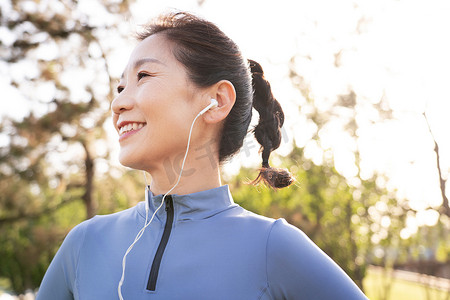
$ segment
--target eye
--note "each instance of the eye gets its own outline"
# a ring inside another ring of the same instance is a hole
[[[120,93],[124,90],[124,87],[120,86],[117,87],[117,92]]]
[[[145,77],[152,76],[149,74],[144,72],[140,72],[138,74],[137,73],[138,81]]]

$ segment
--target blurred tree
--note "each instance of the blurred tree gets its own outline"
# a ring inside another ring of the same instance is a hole
[[[0,150],[0,272],[0,277],[9,278],[13,290],[18,293],[38,286],[47,267],[67,231],[75,224],[96,214],[98,200],[114,203],[106,206],[110,212],[124,206],[123,199],[117,190],[118,185],[104,184],[105,177],[111,182],[118,181],[108,174],[110,170],[104,125],[109,115],[109,102],[114,96],[115,80],[109,69],[109,57],[117,44],[127,40],[123,32],[128,23],[122,21],[129,15],[128,10],[129,1],[102,0],[94,1],[35,1],[18,0],[1,2],[0,29],[5,33],[0,41],[1,69],[18,93],[32,108],[26,117],[3,117],[0,129],[0,136],[6,143]],[[93,189],[100,180],[100,191]],[[96,175],[99,169],[102,174]]]
[[[290,78],[305,100],[302,106],[300,115],[309,122],[306,130],[313,128],[310,133],[311,138],[304,144],[306,154],[310,148],[317,152],[331,150],[339,161],[339,153],[346,152],[346,169],[335,165],[339,172],[344,175],[350,185],[357,188],[370,182],[373,192],[379,195],[374,205],[367,207],[369,228],[372,235],[370,239],[372,247],[368,261],[384,266],[388,271],[397,265],[412,259],[437,256],[440,261],[450,265],[450,251],[448,234],[450,230],[448,197],[445,190],[448,172],[442,169],[442,160],[439,146],[429,127],[434,143],[436,158],[437,177],[443,201],[441,207],[431,207],[424,212],[436,215],[439,211],[439,223],[434,226],[421,224],[416,228],[417,234],[411,231],[417,221],[420,213],[409,208],[408,199],[398,199],[394,191],[385,189],[388,179],[373,173],[365,167],[367,159],[360,143],[367,131],[382,123],[396,122],[394,112],[390,109],[384,91],[379,99],[371,99],[358,94],[357,90],[364,92],[366,86],[355,82],[356,88],[352,88],[352,82],[348,82],[348,87],[341,86],[342,94],[337,96],[323,96],[327,92],[312,90],[311,86],[318,85],[317,82],[308,82],[308,75],[301,75],[311,69],[313,74],[320,73],[323,62],[331,58],[332,50],[328,54],[325,50],[314,53],[305,53],[297,55],[291,59]],[[329,80],[331,75],[337,82],[343,82],[342,77],[348,75],[338,69],[345,68],[346,57],[352,56],[359,45],[359,35],[364,35],[364,30],[371,21],[363,16],[358,22],[355,32],[347,36],[330,37],[333,42],[326,45],[329,49],[334,49],[334,68],[330,66],[323,75]],[[377,86],[376,76],[370,77],[360,74],[368,80],[367,85]],[[384,294],[379,297],[385,299],[392,281],[388,281],[384,287]],[[313,61],[313,54],[319,54],[321,62]],[[330,89],[337,88],[334,84]],[[329,87],[321,88],[326,91]]]
[[[290,78],[305,100],[301,107],[300,112],[308,122],[313,123],[311,137],[305,146],[305,152],[309,146],[323,155],[317,167],[319,171],[315,178],[322,182],[310,191],[316,204],[315,215],[321,219],[328,214],[333,225],[327,231],[331,232],[335,238],[339,237],[340,243],[329,237],[317,238],[315,230],[310,233],[310,237],[320,245],[323,245],[323,249],[341,265],[361,288],[367,264],[375,262],[391,266],[398,255],[394,250],[400,243],[400,232],[404,227],[407,212],[409,207],[406,201],[397,201],[395,191],[388,191],[382,183],[386,181],[383,175],[364,171],[359,144],[362,129],[392,120],[392,112],[383,97],[374,103],[361,98],[351,89],[346,93],[336,96],[335,100],[315,98],[308,82],[299,72],[298,60],[303,57],[295,57],[291,60]],[[345,168],[338,172],[330,166],[335,166],[335,153],[344,153],[347,161]],[[334,198],[325,200],[316,191],[331,189]],[[334,188],[330,178],[340,183]],[[324,238],[331,243],[327,246],[320,240]],[[332,206],[322,205],[323,202],[333,203]],[[297,161],[302,162],[307,158],[303,157]],[[307,173],[307,177],[315,177],[311,174]],[[340,139],[335,139],[336,134]],[[324,231],[321,235],[327,235]],[[345,251],[339,251],[348,247]],[[340,64],[335,65],[338,69]]]
[[[374,247],[381,244],[390,242],[404,225],[400,217],[404,214],[403,209],[399,211],[395,199],[385,190],[378,187],[373,179],[364,180],[357,186],[350,185],[347,179],[336,171],[331,160],[321,165],[317,165],[304,155],[304,149],[295,146],[291,153],[283,158],[275,158],[281,160],[283,166],[287,167],[296,178],[297,182],[294,186],[277,191],[272,190],[263,186],[252,188],[242,183],[250,182],[250,178],[254,178],[254,171],[244,168],[231,182],[234,200],[244,207],[257,213],[276,218],[282,217],[305,232],[316,244],[338,263],[361,288],[367,265],[372,259]]]

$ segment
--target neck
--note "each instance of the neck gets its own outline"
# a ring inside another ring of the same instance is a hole
[[[191,157],[188,154],[180,180],[176,187],[169,193],[183,195],[203,191],[221,186],[220,171],[218,162],[213,162],[206,157],[201,158]],[[168,158],[162,163],[148,171],[151,175],[150,189],[154,195],[164,194],[170,190],[176,183],[180,174],[182,161],[183,157],[173,159]]]

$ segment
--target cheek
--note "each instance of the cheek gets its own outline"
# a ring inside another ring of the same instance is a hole
[[[158,152],[164,156],[176,156],[184,153],[186,146],[190,127],[193,119],[189,115],[190,112],[179,107],[177,108],[171,108],[165,111],[165,113],[161,113],[149,119],[149,128],[146,144],[151,144],[156,152]],[[196,131],[195,125],[193,131]]]
[[[112,115],[114,116],[112,116],[110,125],[111,125],[113,130],[114,130],[115,133],[119,135],[119,130],[117,126],[119,117],[115,114]]]
[[[185,87],[181,87],[175,84],[168,86],[156,82],[147,83],[144,89],[141,90],[136,98],[141,112],[144,116],[147,122],[150,137],[154,140],[164,141],[173,145],[177,139],[186,143],[189,130],[192,122],[194,118],[198,113],[195,108],[192,92]],[[198,119],[195,124],[199,123]]]
[[[192,106],[187,99],[178,93],[168,92],[161,96],[155,94],[150,97],[141,97],[139,103],[140,110],[146,119],[148,123],[152,123],[155,126],[163,128],[166,127],[173,127],[177,128],[185,126],[189,126],[196,114],[193,110]]]
[[[116,126],[118,119],[119,116],[113,112],[112,115],[112,124],[115,129],[116,127]]]

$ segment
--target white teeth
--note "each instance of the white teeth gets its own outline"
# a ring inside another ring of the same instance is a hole
[[[142,123],[129,123],[123,126],[119,129],[119,135],[121,135],[127,132],[134,130],[140,129],[146,124]]]

